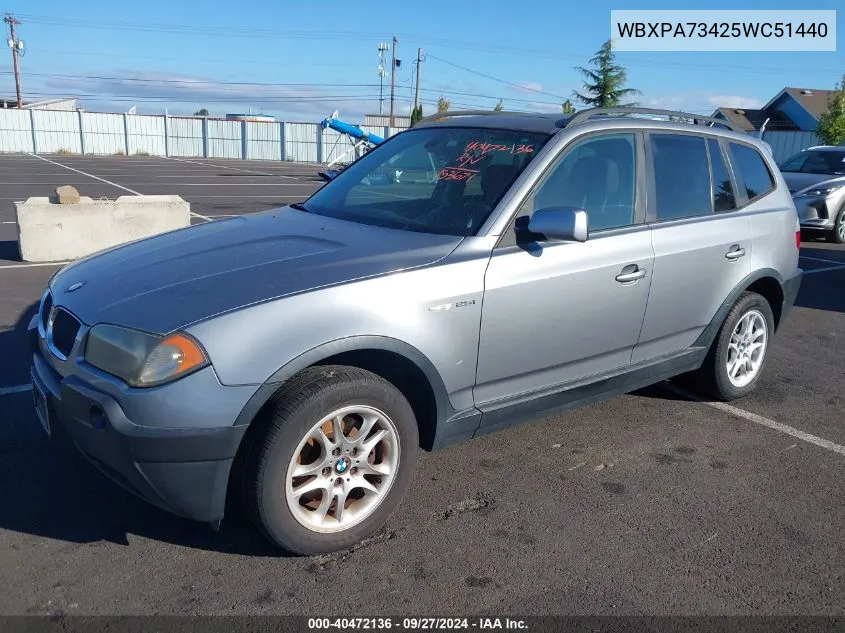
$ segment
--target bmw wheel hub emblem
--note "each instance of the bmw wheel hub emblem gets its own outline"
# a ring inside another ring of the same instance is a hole
[[[350,462],[348,458],[344,457],[337,461],[335,465],[335,469],[338,474],[342,474],[347,471]]]

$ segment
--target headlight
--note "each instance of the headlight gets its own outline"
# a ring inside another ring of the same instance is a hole
[[[171,381],[206,366],[209,362],[206,354],[198,342],[188,335],[179,332],[163,337],[127,328],[106,324],[93,326],[88,335],[85,352],[87,362],[104,371],[120,378],[133,387],[148,387]]]
[[[845,182],[840,184],[830,185],[807,189],[799,192],[796,196],[826,196],[840,189],[845,186]]]

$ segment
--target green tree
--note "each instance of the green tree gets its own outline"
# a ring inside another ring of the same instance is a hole
[[[832,145],[837,145],[845,143],[845,74],[843,74],[841,81],[836,87],[836,90],[826,112],[820,118],[817,126],[816,133],[823,144]]]
[[[575,114],[575,109],[570,100],[566,99],[562,105],[562,113],[568,115]]]
[[[422,119],[423,115],[422,104],[419,104],[413,108],[411,112],[410,120],[411,128]]]
[[[194,116],[201,116],[205,117],[209,116],[209,111],[205,108],[203,108],[194,113]]]
[[[627,75],[625,69],[615,62],[615,55],[612,49],[612,42],[608,39],[590,60],[591,68],[575,67],[584,77],[582,94],[573,90],[573,97],[580,102],[591,107],[600,107],[635,106],[635,103],[620,103],[627,97],[640,94],[639,90],[625,87]]]
[[[450,106],[450,102],[443,96],[439,96],[437,104],[437,112],[440,113],[447,112]]]
[[[497,112],[500,112],[504,110],[503,101],[501,98],[500,101],[494,106],[493,110]]]

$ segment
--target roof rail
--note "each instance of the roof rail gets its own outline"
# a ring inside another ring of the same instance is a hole
[[[735,132],[746,134],[747,132],[729,120],[677,111],[632,107],[614,107],[610,108],[592,108],[578,112],[567,121],[567,126],[587,121],[595,117],[604,116],[632,114],[645,114],[657,116],[672,117],[687,119],[692,119],[694,124],[711,126],[715,124],[721,125]]]
[[[548,113],[512,111],[478,110],[457,110],[453,111],[438,112],[427,117],[422,118],[418,123],[426,123],[454,117],[463,116],[503,115],[535,116],[536,117],[549,117]]]

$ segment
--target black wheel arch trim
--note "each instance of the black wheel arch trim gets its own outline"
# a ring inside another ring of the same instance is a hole
[[[281,384],[302,370],[341,353],[369,350],[380,350],[398,354],[418,367],[427,378],[434,394],[437,412],[436,421],[438,426],[443,422],[453,416],[455,412],[452,406],[443,380],[433,363],[421,352],[410,344],[395,338],[377,335],[361,335],[341,338],[322,344],[307,351],[287,362],[272,374],[258,389],[248,401],[235,421],[235,425],[247,425],[253,420],[263,406],[279,388]]]
[[[711,320],[691,347],[699,347],[710,348],[727,314],[742,293],[746,291],[753,283],[765,278],[773,278],[779,283],[784,297],[784,303],[782,307],[780,323],[782,323],[788,309],[794,301],[802,273],[801,269],[797,269],[797,273],[792,277],[785,279],[777,270],[769,268],[762,268],[751,273],[739,282],[721,305]],[[793,284],[796,288],[790,288]]]

